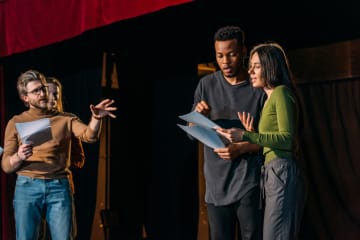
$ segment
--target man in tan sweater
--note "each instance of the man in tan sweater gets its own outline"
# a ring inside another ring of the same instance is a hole
[[[4,172],[9,173],[16,172],[17,176],[14,197],[14,211],[17,240],[28,239],[37,239],[42,215],[44,211],[52,239],[59,239],[64,240],[71,239],[72,226],[71,221],[73,196],[69,182],[70,154],[71,139],[73,135],[88,143],[93,143],[98,140],[101,127],[101,118],[108,116],[113,118],[117,117],[112,112],[116,110],[112,105],[115,100],[105,99],[95,106],[90,104],[92,115],[89,125],[85,124],[74,114],[49,110],[47,106],[48,99],[45,79],[42,73],[35,70],[28,70],[20,75],[17,82],[17,88],[20,98],[29,109],[18,115],[13,116],[7,124],[5,132],[4,149],[1,165]],[[21,123],[44,119],[49,119],[51,128],[51,139],[39,145],[34,145],[30,143],[23,143],[16,128],[16,123]]]

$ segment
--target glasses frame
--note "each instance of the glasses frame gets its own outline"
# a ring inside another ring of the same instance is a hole
[[[41,92],[46,93],[47,89],[46,90],[46,86],[42,85],[40,87],[36,88],[31,91],[26,92],[27,94],[31,94],[39,96],[41,93]]]

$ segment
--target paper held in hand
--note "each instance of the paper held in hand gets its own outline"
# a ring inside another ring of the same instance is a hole
[[[215,128],[220,126],[215,123],[197,111],[194,111],[187,114],[178,117],[188,122],[196,125],[189,126],[185,125],[177,124],[181,129],[204,144],[211,148],[224,148],[225,144],[220,136],[216,131]]]
[[[43,143],[48,141],[52,139],[52,136],[50,122],[49,118],[44,118],[38,120],[20,123],[16,123],[15,125],[18,132],[20,136],[22,143],[29,144],[33,144],[33,146],[41,145]]]

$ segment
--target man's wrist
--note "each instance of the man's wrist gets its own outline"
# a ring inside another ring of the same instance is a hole
[[[98,117],[94,115],[92,115],[92,119],[93,118],[97,120],[101,120],[103,118],[99,117]]]
[[[16,158],[12,157],[14,158],[10,158],[10,163],[13,168],[17,168],[23,160],[22,159],[19,155],[18,152],[16,152],[15,157]]]

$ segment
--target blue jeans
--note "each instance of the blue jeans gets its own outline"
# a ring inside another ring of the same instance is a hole
[[[66,240],[71,239],[72,225],[73,198],[68,178],[54,179],[37,179],[18,175],[16,182],[13,205],[15,214],[16,238],[18,240],[37,240],[42,217],[44,214],[48,225],[52,240]]]

